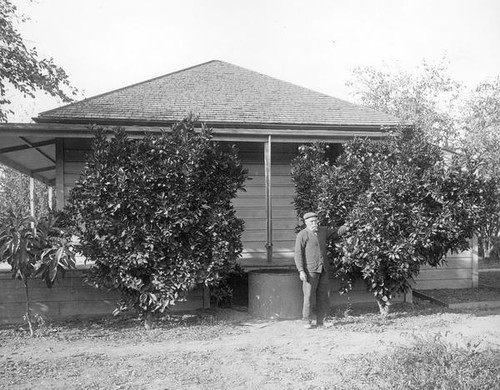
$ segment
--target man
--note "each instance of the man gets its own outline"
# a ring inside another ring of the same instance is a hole
[[[306,227],[297,234],[295,246],[295,263],[298,271],[300,279],[303,283],[303,292],[304,298],[302,315],[308,329],[313,329],[311,313],[313,305],[316,302],[316,313],[317,317],[316,326],[322,326],[325,317],[329,309],[329,265],[326,253],[327,242],[331,238],[337,238],[345,233],[346,227],[342,226],[337,230],[318,225],[317,213],[309,212],[303,216]]]

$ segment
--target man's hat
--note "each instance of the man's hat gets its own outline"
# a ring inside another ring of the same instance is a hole
[[[317,217],[317,214],[313,212],[307,212],[309,213],[305,213],[303,216],[304,221],[308,219],[313,217]]]

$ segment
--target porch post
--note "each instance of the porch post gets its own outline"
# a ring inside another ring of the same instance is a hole
[[[264,157],[265,179],[265,190],[266,212],[267,241],[265,246],[267,251],[267,262],[272,264],[272,257],[273,253],[272,248],[273,244],[272,237],[272,200],[271,177],[271,148],[272,140],[270,134],[267,141],[264,146]]]
[[[48,186],[48,206],[50,211],[52,211],[53,207],[53,190],[52,186]]]
[[[32,219],[31,223],[30,224],[34,235],[36,234],[35,227],[35,221],[34,223],[35,217],[35,184],[33,176],[30,176],[29,181],[29,191],[30,211],[30,215]]]
[[[31,176],[30,175],[29,182],[29,191],[30,211],[30,216],[33,218],[35,218],[35,208],[34,189],[35,184],[34,182],[34,178]]]
[[[58,137],[56,140],[56,204],[57,210],[62,210],[65,204],[64,193],[64,139]]]

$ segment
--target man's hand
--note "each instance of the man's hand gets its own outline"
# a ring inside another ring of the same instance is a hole
[[[347,227],[344,225],[340,226],[337,232],[339,236],[343,236],[347,231]]]
[[[305,271],[300,271],[299,276],[300,280],[304,282],[307,282],[308,281],[307,274],[306,275]]]

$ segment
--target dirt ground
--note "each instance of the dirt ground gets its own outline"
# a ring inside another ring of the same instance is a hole
[[[24,331],[14,328],[0,330],[0,389],[269,389],[336,389],[341,387],[346,375],[357,375],[349,370],[349,360],[356,357],[390,352],[396,345],[409,345],[417,338],[438,338],[459,345],[478,345],[477,349],[486,348],[500,350],[500,310],[458,312],[442,309],[423,301],[410,305],[403,305],[385,319],[380,317],[374,312],[334,313],[322,329],[305,329],[301,321],[274,321],[251,318],[245,312],[228,309],[203,314],[203,320],[189,316],[167,318],[151,331],[145,331],[135,320],[74,322],[41,328],[36,338],[29,338]]]

